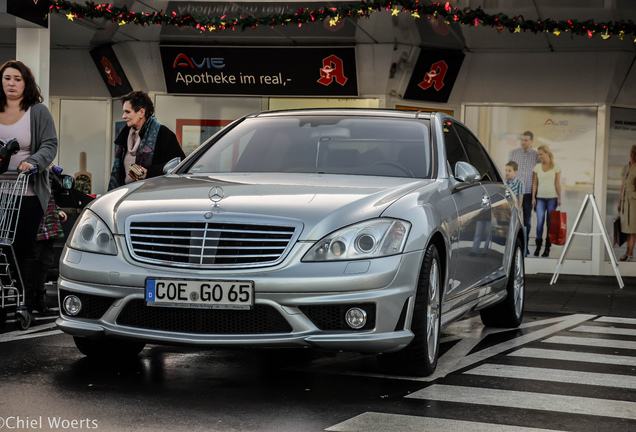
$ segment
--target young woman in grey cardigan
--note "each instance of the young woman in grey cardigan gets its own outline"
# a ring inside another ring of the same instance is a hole
[[[24,285],[26,306],[31,310],[37,307],[35,288],[35,278],[37,270],[36,238],[39,226],[50,197],[50,188],[48,174],[48,167],[56,156],[58,141],[53,119],[47,107],[42,104],[43,99],[30,69],[20,61],[12,60],[3,64],[0,68],[0,76],[2,80],[2,89],[0,93],[0,139],[17,138],[20,145],[20,151],[12,157],[9,167],[15,167],[19,173],[36,167],[39,172],[30,175],[27,193],[23,196],[13,245]]]

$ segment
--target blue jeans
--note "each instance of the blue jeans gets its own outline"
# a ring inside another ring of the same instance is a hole
[[[544,222],[547,220],[548,231],[549,229],[551,219],[550,212],[557,209],[558,203],[558,198],[537,198],[536,208],[537,220],[536,235],[536,239],[539,240],[543,239],[543,234]]]

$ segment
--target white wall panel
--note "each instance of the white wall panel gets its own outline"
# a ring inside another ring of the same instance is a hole
[[[50,92],[49,90],[50,97],[110,97],[110,94],[88,50],[68,50],[52,49],[50,59],[51,63]]]
[[[463,74],[466,80],[463,95],[456,95],[465,103],[510,103],[517,104],[540,103],[571,104],[599,104],[608,102],[608,98],[614,99],[616,95],[616,78],[626,76],[629,65],[625,60],[626,53],[614,52],[576,52],[560,53],[542,52],[532,53],[524,52],[512,53],[470,53],[470,62],[465,63]]]
[[[109,110],[110,102],[106,100],[79,100],[61,99],[60,104],[60,118],[58,134],[59,138],[58,163],[64,170],[64,174],[73,175],[80,170],[80,152],[87,152],[87,171],[92,174],[92,193],[102,194],[106,192],[110,172],[109,168],[112,158],[107,158],[109,150],[113,146],[107,141],[110,136],[108,132]]]
[[[166,92],[165,82],[159,49],[159,45],[155,43],[145,42],[129,42],[114,45],[113,49],[134,91],[135,90],[142,90],[148,92]]]

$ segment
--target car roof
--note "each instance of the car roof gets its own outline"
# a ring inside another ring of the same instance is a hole
[[[394,118],[419,119],[431,119],[437,116],[448,117],[447,114],[439,112],[387,109],[363,108],[311,108],[307,109],[297,109],[273,111],[267,111],[252,113],[245,117],[267,117],[304,116],[328,116],[332,115],[341,116],[368,116]]]

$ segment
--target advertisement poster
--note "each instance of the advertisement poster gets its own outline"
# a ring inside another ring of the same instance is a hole
[[[526,130],[533,133],[532,149],[536,149],[544,144],[553,154],[555,163],[561,168],[561,206],[557,209],[567,213],[568,231],[572,225],[586,195],[593,193],[594,177],[594,164],[596,145],[597,107],[517,107],[467,106],[466,111],[466,123],[477,135],[486,148],[502,174],[513,150],[520,148],[522,135]],[[568,250],[566,259],[590,260],[592,239],[587,236],[574,236]],[[536,233],[537,224],[536,213],[533,209],[529,240],[530,258],[536,259],[533,254],[537,238]],[[576,231],[585,232],[592,232],[593,215],[591,211],[585,211]],[[558,259],[564,246],[552,245],[549,258]],[[543,239],[547,234],[548,227],[544,226]],[[531,200],[531,191],[527,191],[526,197]]]
[[[353,47],[301,48],[281,48],[209,47],[193,46],[187,47],[161,46],[160,49],[166,85],[168,93],[231,95],[273,95],[332,96],[358,96],[355,50]]]
[[[636,145],[636,109],[612,108],[610,115],[608,166],[606,213],[606,228],[613,246],[615,255],[618,261],[624,255],[628,254],[627,244],[628,236],[624,236],[625,243],[619,246],[613,242],[614,232],[614,222],[619,216],[618,204],[622,186],[628,190],[634,188],[633,181],[630,189],[627,184],[630,180],[629,171],[630,155],[632,146]],[[636,219],[636,213],[629,212],[632,207],[628,203],[624,214],[634,214]],[[623,201],[629,201],[629,192],[626,191]],[[610,260],[609,256],[605,253],[605,259]],[[636,224],[636,220],[631,221]]]
[[[129,93],[133,90],[114,51],[110,46],[96,48],[91,50],[90,54],[112,98],[123,96]]]
[[[404,99],[410,99],[443,103],[447,102],[449,98],[458,75],[465,55],[462,51],[442,50],[422,50],[420,53],[406,90],[404,94]]]
[[[0,3],[0,13],[5,12],[17,17],[21,18],[45,28],[48,28],[48,15],[50,3],[44,0],[5,0]]]

